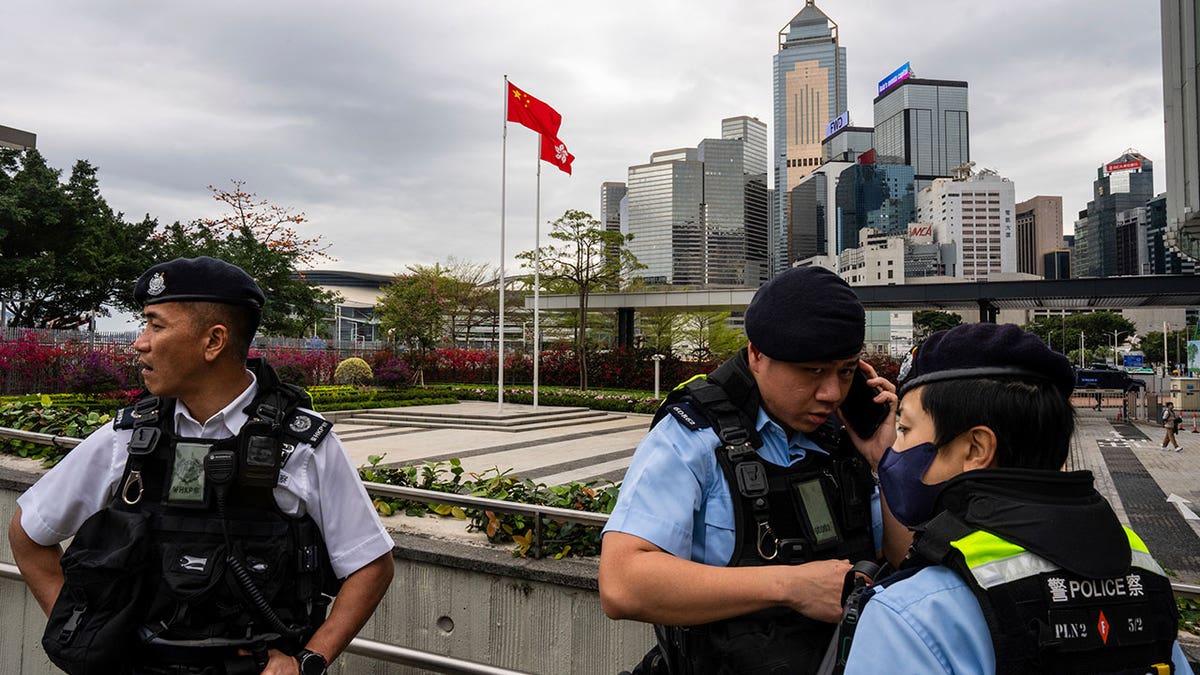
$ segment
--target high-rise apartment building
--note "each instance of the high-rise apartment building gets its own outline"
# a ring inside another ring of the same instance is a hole
[[[774,224],[770,238],[772,275],[786,268],[788,212],[788,201],[793,188],[823,162],[822,140],[826,137],[827,124],[847,109],[846,80],[846,49],[839,46],[837,25],[814,4],[814,0],[806,0],[804,8],[779,32],[778,50],[773,59],[774,129]]]
[[[935,178],[951,178],[955,168],[965,164],[970,160],[969,138],[968,87],[966,82],[914,78],[906,65],[879,83],[879,95],[874,100],[874,138],[877,162],[903,164],[913,167],[917,191],[927,188]]]
[[[955,243],[957,266],[946,271],[946,275],[975,280],[985,280],[995,274],[1016,272],[1017,258],[1014,215],[1015,207],[1015,190],[1012,181],[986,169],[976,175],[959,180],[940,178],[934,179],[931,186],[920,191],[917,196],[917,221],[932,225],[937,242]]]
[[[1018,272],[1045,276],[1045,255],[1049,253],[1063,248],[1063,205],[1061,196],[1036,196],[1016,205],[1017,268]]]
[[[1121,156],[1097,169],[1097,178],[1093,184],[1093,197],[1075,224],[1075,241],[1074,272],[1077,277],[1102,277],[1139,273],[1129,269],[1127,265],[1130,258],[1127,251],[1123,256],[1126,266],[1118,268],[1117,214],[1146,204],[1153,197],[1153,163],[1135,150],[1127,150]]]
[[[1195,261],[1200,261],[1200,92],[1200,31],[1197,23],[1200,19],[1200,0],[1161,0],[1161,19],[1167,191],[1167,242]]]
[[[752,118],[730,118],[722,122],[723,138],[702,140],[698,147],[663,151],[652,154],[649,163],[630,167],[627,184],[628,233],[634,236],[628,248],[645,267],[637,273],[649,283],[695,286],[739,286],[756,288],[768,278],[767,237],[768,208],[765,168],[766,124]]]

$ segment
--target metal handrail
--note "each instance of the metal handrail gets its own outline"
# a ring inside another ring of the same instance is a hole
[[[390,663],[421,668],[435,672],[453,675],[527,675],[523,672],[442,655],[361,638],[354,638],[346,648],[346,652]],[[0,578],[22,581],[23,578],[18,568],[10,563],[0,562]]]
[[[0,427],[0,438],[10,438],[16,440],[23,440],[58,447],[63,447],[72,448],[83,442],[83,439],[67,436],[63,436],[27,431],[9,428]]]

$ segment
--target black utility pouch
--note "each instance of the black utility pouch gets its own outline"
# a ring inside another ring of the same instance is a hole
[[[85,521],[61,560],[64,576],[64,586],[52,609],[42,640],[43,647],[53,663],[71,675],[93,675],[117,673],[132,655],[138,627],[144,617],[147,588],[145,582],[149,545],[147,524],[143,514],[104,509]]]

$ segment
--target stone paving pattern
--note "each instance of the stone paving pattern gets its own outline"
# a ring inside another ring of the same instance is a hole
[[[533,414],[532,406],[506,403],[502,414],[494,402],[462,402],[451,409],[480,419],[480,429],[433,429],[387,426],[345,417],[334,424],[356,465],[366,464],[368,455],[386,454],[385,464],[404,464],[460,458],[467,472],[512,469],[515,474],[548,484],[594,480],[621,480],[635,448],[645,432],[652,416],[626,413],[607,415],[602,421],[528,431],[507,431],[486,426],[487,420],[514,413]],[[1107,407],[1099,411],[1083,406],[1077,408],[1077,428],[1066,468],[1092,470],[1098,489],[1113,505],[1120,520],[1138,532],[1161,563],[1182,583],[1200,584],[1200,520],[1185,520],[1176,506],[1165,500],[1173,494],[1193,502],[1187,506],[1200,513],[1200,433],[1192,433],[1190,423],[1177,436],[1183,450],[1178,453],[1159,449],[1163,434],[1161,427],[1149,423],[1119,419],[1117,409]],[[541,405],[540,411],[555,410]]]

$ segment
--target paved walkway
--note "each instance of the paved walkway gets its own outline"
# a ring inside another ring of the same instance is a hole
[[[593,480],[621,481],[635,448],[648,427],[650,415],[612,414],[599,421],[536,430],[510,431],[484,426],[488,419],[502,416],[494,402],[463,402],[455,406],[430,406],[429,410],[450,410],[480,418],[479,429],[436,429],[388,426],[346,418],[334,425],[356,464],[365,464],[369,455],[386,454],[385,464],[406,464],[459,458],[468,472],[512,469],[515,474],[548,484]],[[1114,408],[1100,411],[1079,407],[1077,428],[1067,469],[1089,469],[1095,474],[1098,489],[1113,505],[1120,519],[1140,534],[1155,555],[1179,582],[1200,584],[1200,519],[1190,520],[1168,497],[1191,501],[1183,506],[1200,513],[1200,433],[1192,434],[1190,425],[1177,435],[1183,452],[1161,451],[1162,429],[1156,425],[1118,420]],[[503,415],[531,413],[532,406],[506,403]]]

